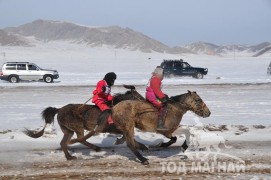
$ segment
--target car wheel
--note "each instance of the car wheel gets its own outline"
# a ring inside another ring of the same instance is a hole
[[[203,79],[203,74],[199,72],[198,72],[195,77],[198,79]]]
[[[43,78],[46,83],[52,83],[53,81],[53,77],[50,75],[45,75],[44,78]]]
[[[164,72],[164,77],[167,78],[169,78],[169,74],[165,74]]]
[[[170,73],[168,73],[163,76],[166,78],[173,78],[174,76],[174,74]]]
[[[11,75],[9,78],[9,82],[12,83],[18,83],[19,81],[19,77],[15,75]]]

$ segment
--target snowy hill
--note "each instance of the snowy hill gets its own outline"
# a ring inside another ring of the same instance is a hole
[[[266,53],[271,53],[270,49],[271,45],[271,43],[267,42],[262,43],[255,45],[250,46],[246,45],[231,45],[221,46],[205,42],[197,42],[188,45],[182,46],[189,51],[193,52],[196,54],[216,55],[217,56],[228,56],[230,53],[231,55],[234,53],[241,55],[239,54],[245,54],[249,56],[253,56],[253,57],[262,55]]]
[[[161,52],[168,51],[169,47],[155,40],[148,37],[141,33],[133,31],[132,29],[126,28],[122,28],[117,26],[103,27],[89,27],[65,22],[53,21],[38,20],[18,27],[8,28],[4,30],[10,32],[24,36],[33,36],[37,39],[44,41],[69,41],[73,43],[83,43],[88,45],[92,47],[110,46],[114,48],[126,49],[131,50],[139,50],[143,52],[153,52],[151,51]]]
[[[45,43],[52,41],[64,41],[70,44],[82,44],[92,48],[95,47],[109,47],[113,49],[122,49],[132,51],[138,51],[149,53],[154,52],[174,54],[193,54],[219,56],[232,56],[233,54],[239,56],[260,56],[270,54],[271,42],[266,42],[251,46],[245,45],[217,45],[206,42],[198,42],[187,45],[172,47],[170,47],[154,39],[147,36],[140,32],[137,32],[129,28],[123,28],[118,26],[102,27],[92,27],[59,21],[37,20],[17,27],[9,27],[0,31],[0,45],[5,46],[38,46],[39,42]]]

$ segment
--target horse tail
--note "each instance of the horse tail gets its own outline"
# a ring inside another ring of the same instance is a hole
[[[42,113],[40,114],[42,114],[42,118],[44,119],[46,124],[50,124],[54,121],[54,117],[58,112],[59,109],[53,107],[49,107],[45,109],[44,109]]]
[[[33,138],[37,138],[41,137],[44,133],[45,127],[46,129],[47,124],[51,124],[54,120],[54,116],[57,114],[59,109],[53,107],[49,107],[44,110],[43,110],[41,114],[43,119],[45,120],[45,124],[43,128],[39,131],[33,131],[26,128],[25,129],[23,132],[24,134],[28,135],[28,136]]]

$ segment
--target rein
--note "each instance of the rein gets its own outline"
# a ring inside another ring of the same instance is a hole
[[[138,113],[140,115],[151,112],[158,112],[158,110],[156,110],[150,109],[149,112],[147,108],[145,111]]]
[[[141,97],[137,97],[139,96],[135,95],[134,91],[136,90],[131,90],[131,92],[134,98],[140,101],[141,102],[143,101],[139,98]]]

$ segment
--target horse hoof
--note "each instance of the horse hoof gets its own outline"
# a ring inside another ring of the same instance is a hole
[[[180,159],[183,160],[187,160],[189,158],[185,155],[180,155]]]
[[[141,164],[145,165],[149,165],[149,163],[147,159],[141,162],[143,163]]]
[[[67,160],[74,160],[78,159],[74,156],[69,156],[71,157],[67,157]]]
[[[117,138],[114,144],[115,145],[123,144],[125,141],[125,140],[121,138]]]
[[[101,150],[101,148],[100,147],[96,147],[95,150],[96,152],[100,152]]]
[[[144,153],[145,152],[149,153],[149,148],[145,147],[141,149]]]
[[[149,153],[150,152],[149,149],[143,149],[142,151],[146,153]]]
[[[187,150],[188,146],[186,143],[186,140],[181,147],[181,150],[184,152]]]

